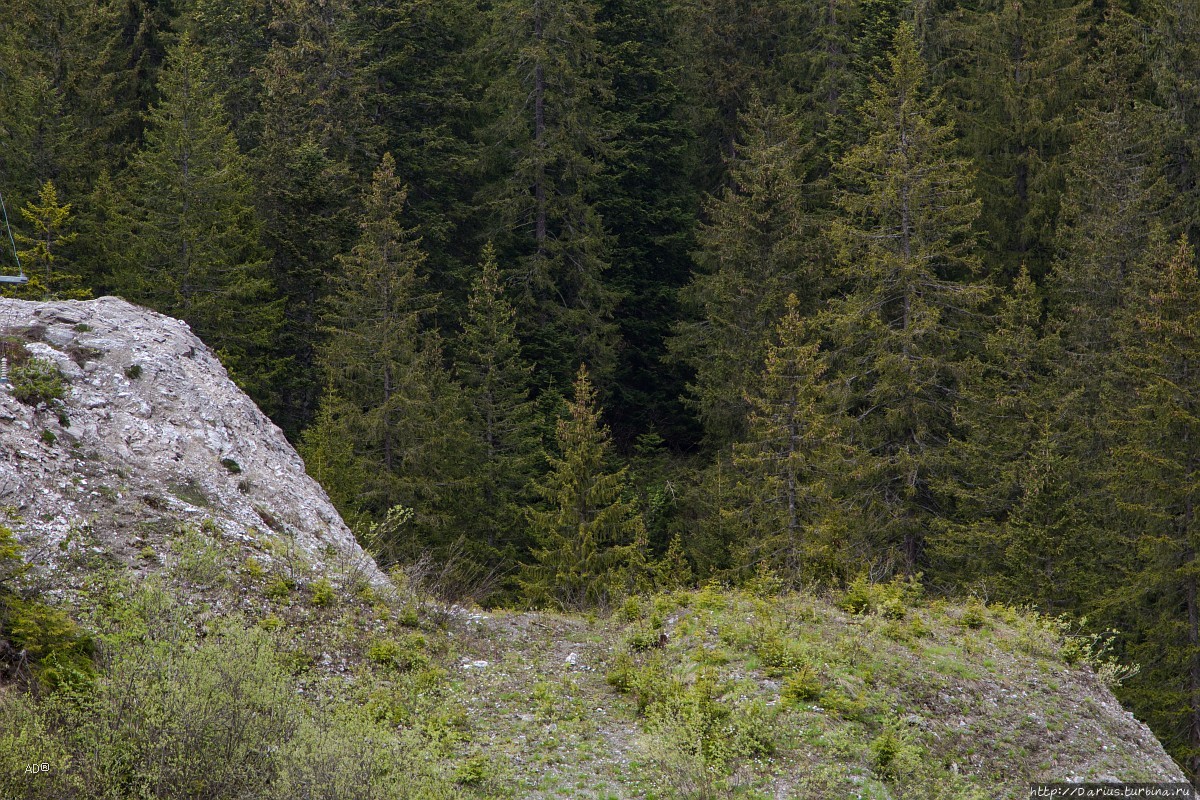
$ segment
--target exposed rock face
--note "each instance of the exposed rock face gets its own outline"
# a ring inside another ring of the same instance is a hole
[[[65,378],[68,387],[61,410],[23,405],[8,391],[0,391],[0,507],[7,507],[22,539],[53,567],[74,532],[86,531],[91,548],[137,568],[170,527],[191,524],[262,554],[267,561],[284,546],[318,571],[350,563],[372,583],[385,580],[373,562],[364,554],[319,485],[305,473],[304,464],[282,433],[230,379],[217,358],[183,323],[110,296],[92,301],[30,302],[0,298],[0,335],[20,337],[29,355],[54,362]]]

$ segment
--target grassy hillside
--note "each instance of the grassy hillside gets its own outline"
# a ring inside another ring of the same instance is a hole
[[[470,610],[435,602],[412,576],[399,575],[395,591],[360,587],[350,595],[314,572],[289,582],[251,559],[226,564],[220,551],[200,548],[212,564],[197,570],[197,532],[184,532],[170,541],[159,577],[131,581],[117,565],[81,562],[80,589],[57,592],[58,602],[72,608],[95,653],[95,669],[56,674],[53,693],[10,682],[0,697],[0,798],[178,797],[210,798],[643,798],[1024,798],[1028,781],[1076,779],[1168,780],[1181,778],[1151,734],[1118,706],[1103,683],[1121,672],[1058,622],[1004,608],[925,601],[910,584],[856,585],[844,594],[822,596],[706,589],[630,600],[606,617]],[[72,640],[65,634],[40,653],[47,664]],[[222,571],[226,580],[199,582]]]

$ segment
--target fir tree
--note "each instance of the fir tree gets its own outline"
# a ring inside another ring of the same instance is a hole
[[[452,493],[462,487],[460,455],[466,446],[461,400],[442,364],[439,335],[422,324],[434,299],[425,293],[418,272],[424,257],[417,238],[400,221],[407,193],[395,175],[394,160],[385,154],[364,197],[359,240],[349,254],[338,259],[340,269],[324,320],[328,337],[319,354],[328,384],[343,401],[327,401],[327,430],[319,430],[314,437],[327,437],[343,429],[353,445],[355,474],[363,476],[357,502],[362,510],[381,519],[389,509],[399,504],[416,510],[414,529],[425,545],[435,543],[453,517]]]
[[[599,6],[597,36],[605,53],[612,91],[603,109],[615,128],[614,145],[604,153],[603,170],[597,177],[597,206],[612,240],[606,281],[621,297],[617,322],[621,344],[608,409],[616,441],[622,447],[653,428],[675,447],[687,446],[696,436],[695,422],[680,400],[685,388],[686,367],[678,363],[664,363],[666,340],[679,313],[679,290],[691,275],[695,222],[702,193],[689,182],[693,139],[684,108],[685,66],[674,46],[671,9],[657,0],[609,0]]]
[[[733,466],[737,472],[739,506],[727,512],[740,524],[746,538],[739,548],[741,565],[751,571],[768,567],[792,586],[815,581],[840,582],[855,568],[834,493],[846,453],[840,413],[828,407],[825,358],[805,327],[796,295],[788,297],[786,313],[777,326],[775,340],[768,349],[763,374],[754,393],[747,396],[750,412],[746,440],[733,446]]]
[[[277,415],[284,430],[294,436],[315,411],[320,382],[304,365],[312,362],[318,343],[319,302],[330,290],[328,276],[335,271],[335,258],[354,243],[358,177],[364,181],[377,162],[380,132],[369,116],[367,75],[362,63],[362,44],[351,39],[356,26],[352,7],[348,1],[287,0],[275,6],[269,25],[270,47],[254,73],[262,98],[251,124],[258,143],[252,153],[265,241],[271,248],[270,274],[283,295],[284,321],[280,337],[282,349],[293,357],[281,370],[279,391],[285,400]]]
[[[679,325],[670,349],[696,372],[689,398],[703,422],[709,443],[718,448],[727,446],[743,433],[747,408],[743,395],[754,387],[775,320],[783,316],[786,299],[791,292],[800,296],[803,313],[815,309],[824,287],[815,257],[813,221],[805,206],[803,161],[804,151],[794,117],[756,102],[745,115],[745,142],[740,146],[732,177],[734,185],[708,204],[709,221],[699,230],[697,258],[699,269],[684,292],[684,301],[696,318]]]
[[[1200,77],[1200,12],[1200,8],[1188,0],[1160,0],[1152,4],[1154,35],[1150,49],[1153,54],[1152,67],[1158,97],[1168,118],[1167,138],[1164,143],[1165,161],[1171,183],[1178,194],[1181,216],[1186,222],[1191,241],[1200,240]]]
[[[839,161],[835,175],[843,188],[838,201],[843,214],[830,229],[842,273],[852,288],[846,298],[833,306],[828,315],[837,382],[846,388],[857,450],[855,471],[860,477],[854,505],[868,517],[861,523],[873,531],[878,555],[889,561],[896,557],[911,572],[922,562],[925,532],[938,510],[932,483],[943,468],[944,451],[951,429],[952,402],[964,369],[962,334],[986,291],[969,280],[979,268],[973,227],[980,205],[971,192],[972,174],[967,163],[953,155],[956,143],[937,92],[925,88],[926,73],[911,26],[904,24],[897,30],[889,71],[872,83],[871,96],[862,111],[868,138]]]
[[[1051,379],[1060,359],[1059,339],[1052,334],[1042,335],[1042,302],[1028,271],[1022,269],[1011,289],[999,297],[1000,304],[975,365],[961,389],[954,410],[956,433],[950,443],[949,458],[954,466],[942,489],[955,511],[933,551],[942,574],[990,596],[1013,598],[996,592],[994,585],[980,585],[1002,571],[1000,564],[1006,562],[1007,521],[1028,494],[1031,477],[1046,471],[1033,469],[1030,462],[1045,452],[1054,402]],[[1040,458],[1044,467],[1049,458]]]
[[[575,362],[587,361],[605,383],[613,370],[616,342],[612,314],[617,298],[603,278],[610,265],[611,241],[596,206],[596,181],[611,125],[601,106],[611,91],[598,48],[593,0],[506,0],[492,6],[492,32],[484,39],[485,63],[497,73],[485,101],[493,122],[486,131],[485,167],[492,181],[478,197],[490,220],[501,256],[513,262],[511,281],[521,292],[513,298],[519,309],[520,332],[530,358],[560,386],[568,382]]]
[[[980,222],[989,274],[1011,277],[1024,265],[1038,281],[1047,273],[1054,255],[1054,230],[1064,183],[1064,160],[1072,139],[1072,122],[1080,95],[1091,18],[1086,4],[1075,0],[1046,0],[1036,3],[1015,3],[1004,0],[989,0],[935,16],[934,47],[940,55],[938,71],[961,132],[961,149],[978,167],[974,188],[982,202]]]
[[[756,94],[770,104],[781,104],[787,96],[794,65],[790,60],[803,50],[798,43],[806,21],[800,0],[677,0],[673,11],[679,21],[681,54],[687,66],[685,86],[697,136],[700,170],[697,181],[703,187],[714,187],[722,184],[727,168],[735,162],[735,143],[742,114]]]
[[[186,33],[172,52],[161,83],[162,102],[151,109],[145,144],[134,157],[125,220],[130,225],[115,279],[115,287],[131,299],[186,320],[201,338],[221,355],[230,372],[262,407],[271,411],[271,349],[279,324],[279,307],[266,271],[266,255],[260,243],[260,225],[252,204],[253,191],[246,164],[227,125],[219,96],[209,80],[199,51]]]
[[[1127,567],[1122,580],[1110,584],[1110,596],[1103,606],[1129,636],[1129,655],[1144,666],[1144,673],[1122,693],[1146,714],[1175,757],[1194,772],[1200,770],[1200,596],[1198,592],[1197,507],[1200,502],[1200,286],[1193,249],[1181,238],[1172,258],[1148,262],[1142,270],[1145,292],[1130,301],[1133,323],[1122,331],[1118,362],[1134,391],[1128,403],[1112,412],[1114,446],[1109,477],[1125,516],[1115,543]]]
[[[257,113],[263,101],[263,87],[261,77],[255,70],[266,57],[272,43],[269,28],[271,5],[267,0],[183,0],[179,17],[180,27],[188,32],[204,51],[207,64],[214,78],[223,89],[223,100],[232,127],[242,149],[249,152],[256,146],[262,125]]]
[[[1113,9],[1101,28],[1102,37],[1084,81],[1090,100],[1081,110],[1078,136],[1068,156],[1067,183],[1057,235],[1058,254],[1051,281],[1052,314],[1061,322],[1063,339],[1071,358],[1069,374],[1079,383],[1089,385],[1094,399],[1097,379],[1105,372],[1101,359],[1110,351],[1124,287],[1135,264],[1144,256],[1153,223],[1171,226],[1161,145],[1165,137],[1165,120],[1161,111],[1148,102],[1137,102],[1136,80],[1148,81],[1148,68],[1139,54],[1135,19]]]
[[[551,472],[535,486],[546,507],[529,510],[530,532],[536,543],[535,564],[527,565],[521,582],[528,598],[535,603],[551,603],[568,610],[612,605],[641,578],[639,567],[644,566],[645,532],[642,519],[635,506],[625,498],[627,467],[612,472],[608,466],[609,434],[601,420],[595,392],[585,366],[581,366],[574,384],[574,399],[568,403],[568,415],[557,422],[556,434],[558,454],[548,456]]]
[[[86,299],[91,293],[80,287],[78,279],[64,259],[64,248],[69,248],[79,233],[70,229],[74,227],[71,203],[61,204],[53,181],[46,181],[39,190],[37,203],[30,201],[19,211],[34,235],[17,234],[17,241],[29,248],[19,253],[22,262],[32,273],[29,287],[44,296]]]
[[[356,16],[357,40],[363,44],[362,64],[370,83],[367,97],[372,119],[379,125],[388,149],[397,155],[397,169],[409,188],[410,215],[422,233],[424,248],[428,254],[427,271],[433,289],[442,293],[447,302],[439,312],[439,320],[448,324],[460,318],[478,250],[479,223],[472,212],[472,195],[478,187],[478,152],[473,130],[480,83],[487,78],[473,71],[472,59],[486,28],[487,17],[472,0],[371,0],[359,4]]]
[[[1000,306],[976,364],[961,387],[955,409],[956,433],[949,446],[949,468],[941,486],[948,517],[937,522],[938,537],[931,549],[935,571],[943,580],[1004,602],[1029,603],[1051,614],[1078,610],[1100,583],[1103,534],[1089,514],[1087,471],[1070,446],[1079,396],[1076,391],[1059,396],[1056,378],[1063,357],[1058,335],[1044,330],[1042,301],[1028,272],[1022,268],[1011,289],[1000,297]]]
[[[51,284],[51,275],[54,262],[62,256],[60,248],[70,244],[77,237],[76,233],[67,231],[71,215],[72,204],[59,202],[57,190],[52,181],[46,181],[39,190],[37,203],[29,202],[20,211],[21,215],[33,230],[33,236],[21,235],[19,241],[30,248],[20,253],[24,262],[35,268],[41,267],[47,285]]]
[[[324,392],[314,422],[302,435],[297,447],[304,460],[308,474],[322,485],[340,514],[353,529],[358,529],[369,516],[366,512],[363,489],[371,479],[366,471],[367,461],[358,457],[355,452],[356,432],[352,423],[361,416],[355,406],[342,397],[336,388],[329,386]]]
[[[523,359],[516,335],[515,311],[505,296],[494,250],[489,244],[484,250],[479,272],[468,300],[468,312],[456,349],[455,369],[471,411],[470,426],[478,455],[470,471],[478,489],[479,508],[474,515],[474,534],[483,540],[493,557],[504,550],[511,559],[514,550],[525,550],[523,508],[529,504],[528,486],[541,465],[540,421],[530,394],[533,367]]]

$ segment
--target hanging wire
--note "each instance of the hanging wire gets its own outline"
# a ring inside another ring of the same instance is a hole
[[[18,267],[19,276],[24,277],[23,269],[19,257],[8,216],[2,192],[0,192],[0,212],[2,212],[4,222],[10,242],[15,261]]]

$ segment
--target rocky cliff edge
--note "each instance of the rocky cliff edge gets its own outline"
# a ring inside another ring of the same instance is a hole
[[[386,580],[355,540],[320,486],[306,474],[303,462],[281,432],[232,381],[216,357],[184,323],[110,296],[90,301],[32,302],[0,298],[0,334],[16,361],[33,357],[54,363],[64,378],[65,393],[60,405],[18,403],[11,386],[0,392],[0,505],[38,567],[52,575],[63,561],[87,548],[90,558],[100,557],[146,573],[170,559],[165,542],[183,530],[200,529],[266,564],[285,559],[314,573],[348,576],[378,584]]]

